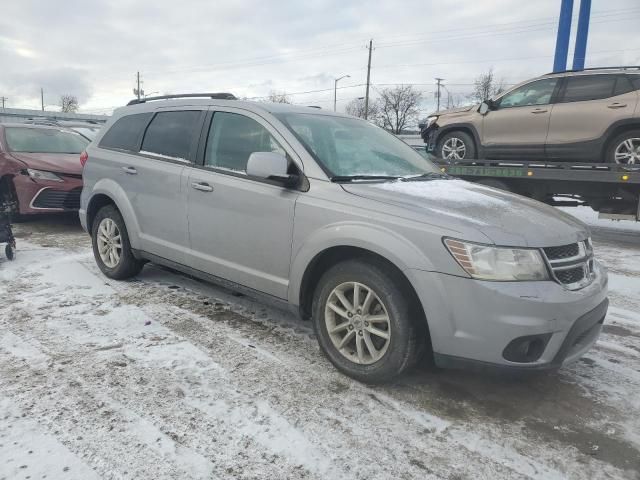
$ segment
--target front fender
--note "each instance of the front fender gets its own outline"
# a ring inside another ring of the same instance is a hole
[[[290,270],[290,286],[288,294],[289,303],[298,306],[300,302],[300,291],[303,278],[308,267],[316,256],[333,247],[355,247],[370,251],[388,260],[404,272],[410,269],[433,271],[433,265],[425,255],[416,245],[406,238],[390,229],[377,225],[373,225],[362,222],[340,222],[324,226],[304,238],[304,243],[295,248]]]
[[[124,219],[130,243],[133,249],[140,249],[140,241],[138,233],[140,232],[139,223],[129,200],[126,194],[119,184],[109,178],[104,178],[95,183],[91,191],[86,210],[89,211],[92,199],[101,194],[105,195],[112,199]]]

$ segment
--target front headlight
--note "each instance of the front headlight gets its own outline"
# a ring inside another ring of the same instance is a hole
[[[425,128],[429,128],[430,127],[437,121],[439,117],[436,115],[431,116],[427,117],[425,125]]]
[[[58,182],[63,182],[64,180],[54,173],[51,172],[32,169],[27,169],[26,172],[32,179],[37,180],[53,181]]]
[[[539,250],[531,249],[497,247],[473,243],[447,238],[443,242],[451,254],[460,265],[472,278],[496,281],[536,281],[549,279],[548,270]]]

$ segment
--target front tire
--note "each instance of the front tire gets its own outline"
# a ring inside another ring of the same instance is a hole
[[[606,153],[606,162],[610,163],[630,165],[636,165],[640,164],[640,130],[632,130],[618,135],[611,141]]]
[[[108,205],[99,210],[93,222],[92,233],[92,241],[95,260],[101,270],[107,277],[117,280],[128,279],[138,274],[145,263],[135,258],[132,251],[125,223],[119,211],[112,205]]]
[[[454,131],[445,134],[438,142],[436,149],[436,156],[442,159],[451,161],[466,160],[471,160],[476,159],[476,148],[472,137],[464,131]]]
[[[391,381],[416,363],[423,350],[420,324],[423,320],[405,290],[401,288],[403,282],[395,275],[389,273],[389,268],[380,263],[361,260],[350,260],[333,266],[321,278],[315,292],[312,310],[313,324],[322,351],[337,369],[349,376],[365,383],[381,383]]]

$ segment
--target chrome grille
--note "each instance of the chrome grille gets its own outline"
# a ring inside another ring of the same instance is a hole
[[[593,256],[592,247],[588,238],[587,240],[567,245],[542,248],[552,273],[554,280],[571,290],[577,290],[583,288],[592,282],[594,277],[593,268]]]
[[[548,247],[543,249],[549,260],[556,260],[574,257],[579,254],[579,248],[578,243],[571,244],[557,247]]]

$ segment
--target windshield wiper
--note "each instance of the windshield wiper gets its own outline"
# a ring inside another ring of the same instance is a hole
[[[403,177],[398,176],[386,175],[360,175],[340,175],[331,177],[331,182],[348,182],[360,180],[397,180]]]
[[[434,172],[425,173],[413,176],[402,177],[402,181],[419,181],[428,180],[445,179],[449,179],[454,178],[444,173]]]

